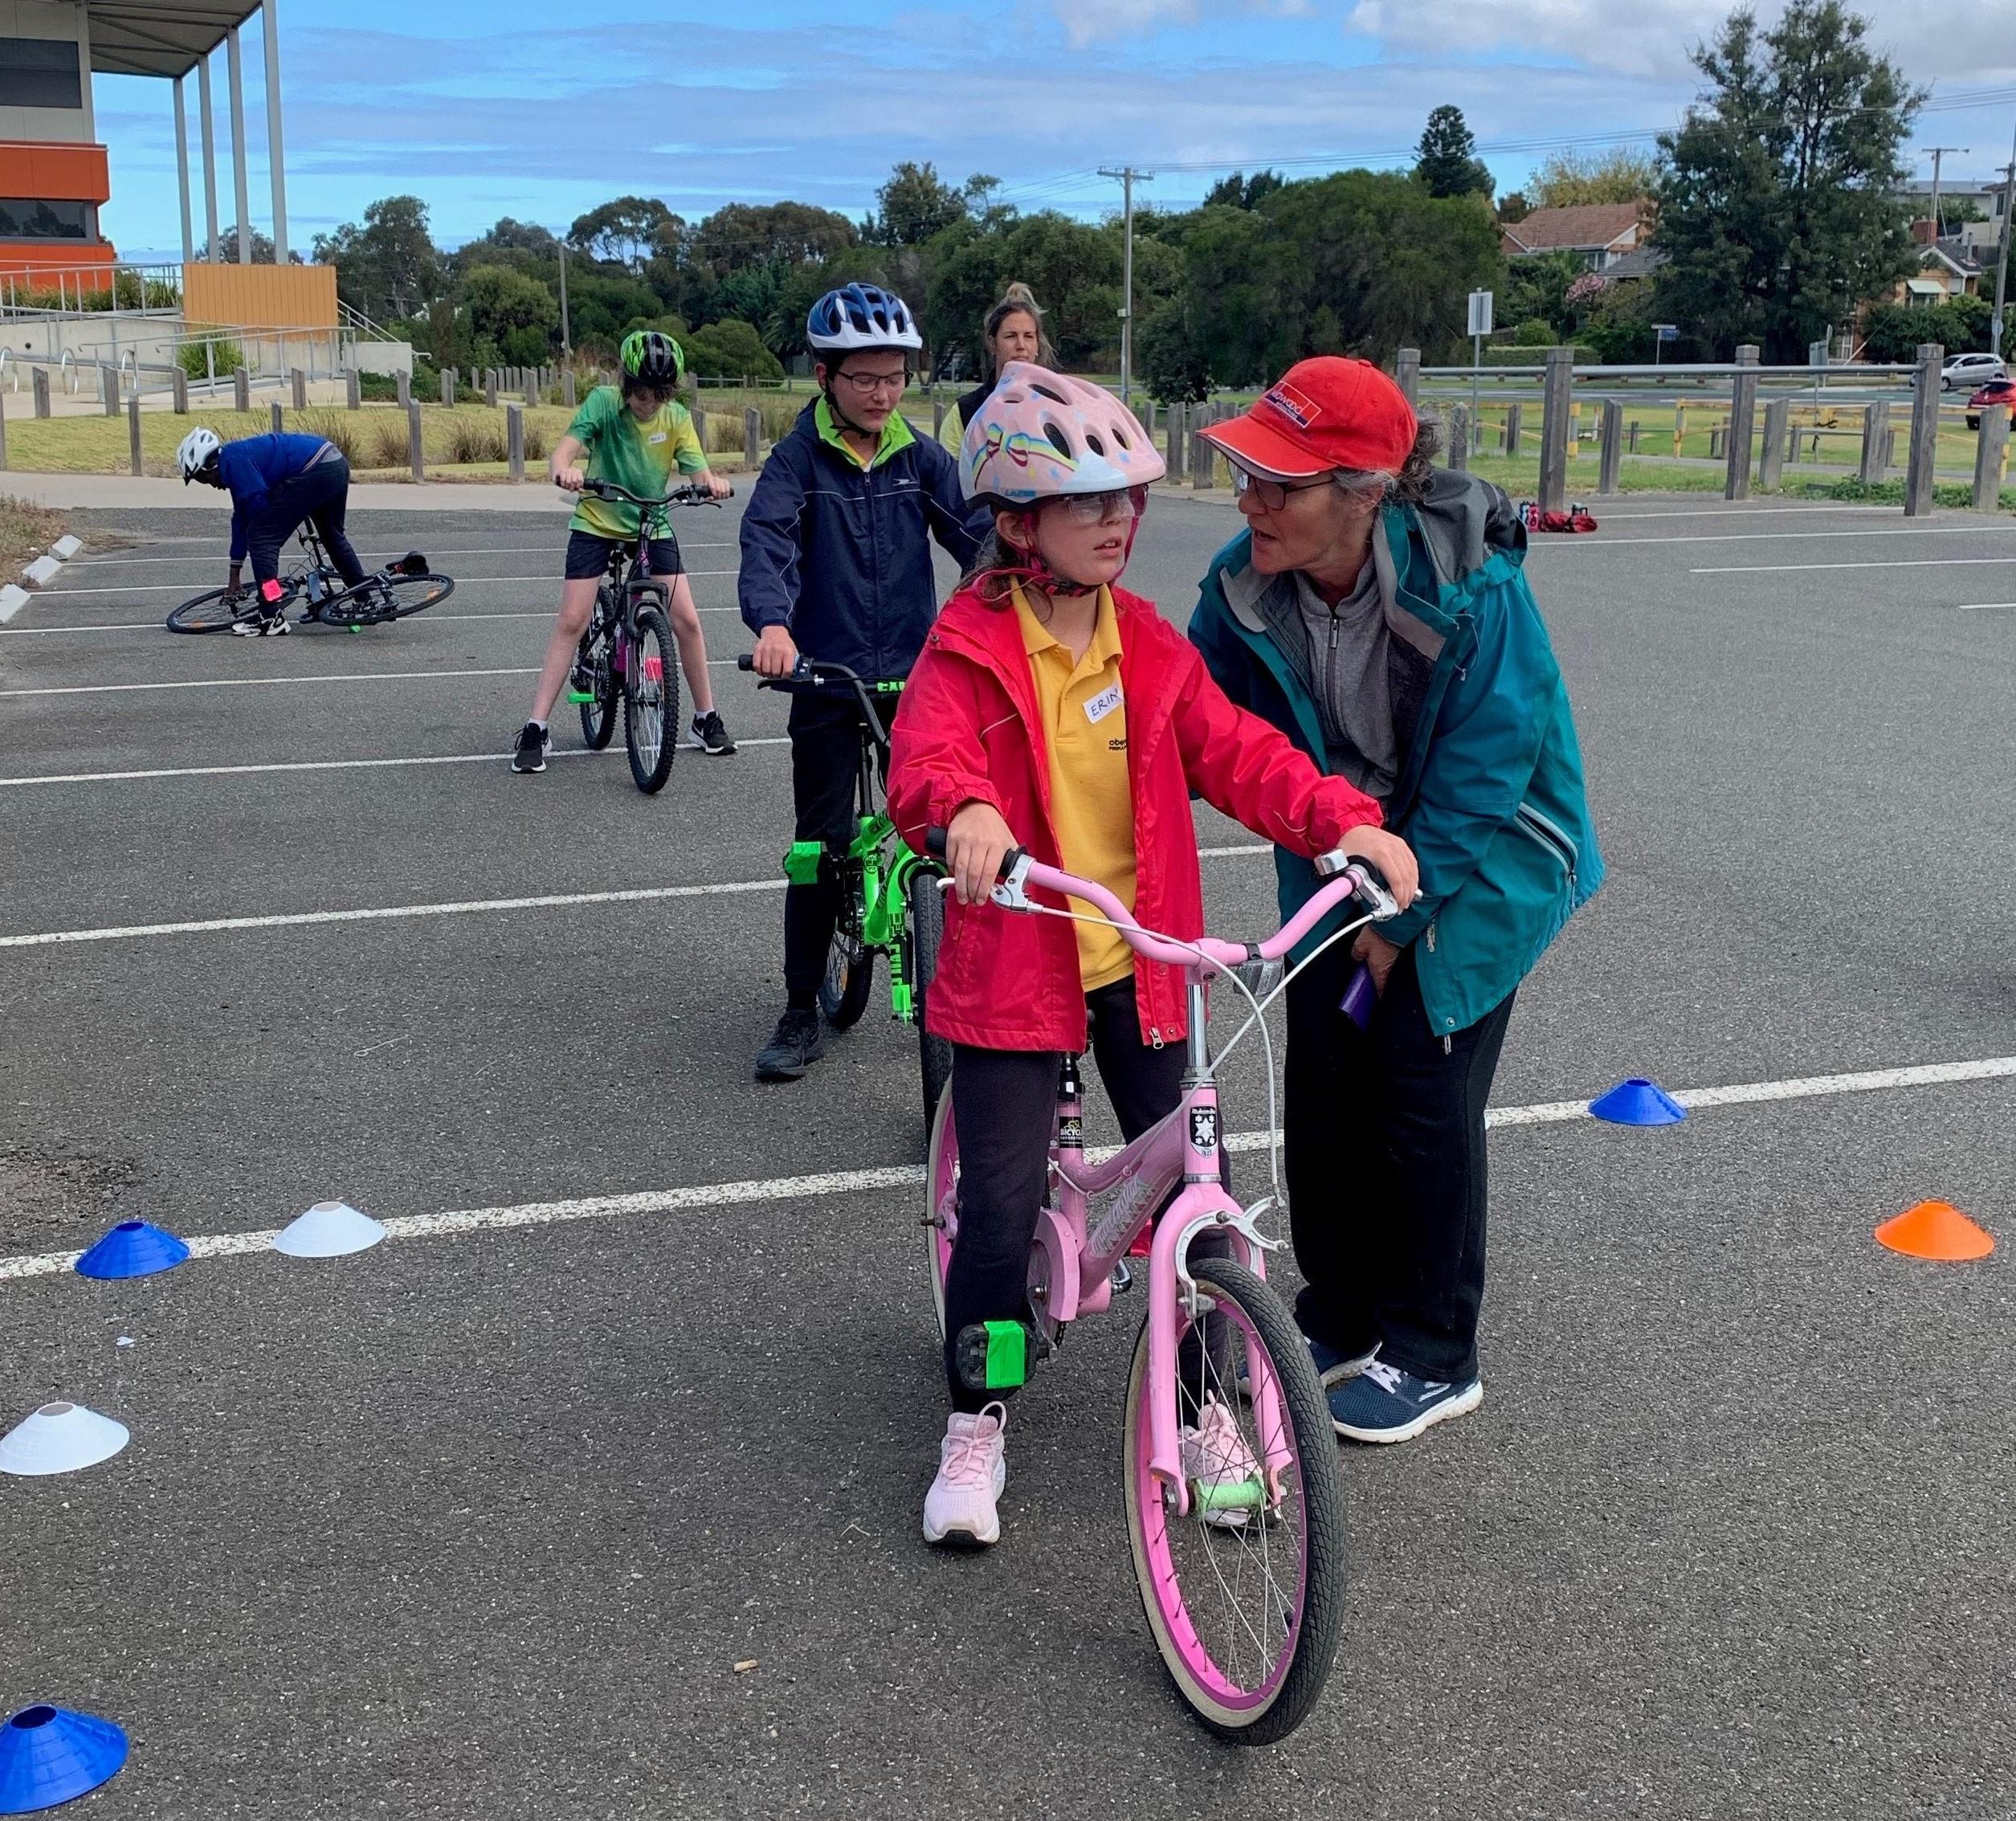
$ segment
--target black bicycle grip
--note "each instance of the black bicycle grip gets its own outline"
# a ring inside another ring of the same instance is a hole
[[[751,653],[745,653],[739,655],[737,659],[737,665],[739,671],[745,672],[753,672],[754,668],[754,655]]]
[[[926,852],[930,857],[941,860],[946,859],[949,832],[945,827],[933,826],[927,829],[924,843]],[[1004,854],[997,877],[1003,880],[1006,880],[1016,865],[1026,857],[1025,850],[1019,847],[1012,847]]]

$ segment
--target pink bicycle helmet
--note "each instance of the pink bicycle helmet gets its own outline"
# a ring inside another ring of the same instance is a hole
[[[1027,362],[1014,361],[1005,367],[994,389],[964,430],[959,460],[965,496],[1011,508],[1033,505],[1047,499],[1116,492],[1146,485],[1165,476],[1166,467],[1144,427],[1126,406],[1102,388]]]

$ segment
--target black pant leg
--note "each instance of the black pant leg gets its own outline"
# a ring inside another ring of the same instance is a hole
[[[1305,1333],[1346,1356],[1364,1352],[1379,1337],[1373,1315],[1372,1288],[1385,1275],[1384,1255],[1394,1208],[1387,1154],[1376,1104],[1373,1042],[1339,1008],[1356,966],[1342,941],[1318,956],[1288,986],[1283,1102],[1284,1169],[1293,1251],[1304,1285],[1296,1298],[1296,1317]]]
[[[348,462],[340,456],[317,463],[299,478],[312,484],[312,502],[308,514],[348,587],[353,587],[365,579],[366,573],[346,533],[347,495],[350,476]]]
[[[1382,1268],[1371,1285],[1373,1318],[1382,1360],[1424,1378],[1462,1382],[1478,1374],[1476,1335],[1485,1276],[1487,1190],[1485,1109],[1512,1009],[1511,996],[1474,1025],[1444,1038],[1430,1027],[1410,949],[1397,963],[1371,1023],[1377,1116],[1389,1165],[1389,1200],[1382,1212],[1390,1236]]]
[[[814,883],[787,885],[785,905],[785,982],[788,993],[814,992],[823,978],[839,908],[839,889],[830,855],[850,841],[859,753],[859,708],[853,702],[806,693],[794,696],[790,712],[795,841],[821,842],[827,850]]]
[[[945,1370],[953,1409],[976,1412],[1001,1393],[973,1392],[958,1378],[953,1348],[961,1329],[977,1322],[1029,1318],[1026,1288],[1029,1257],[1047,1187],[1048,1149],[1053,1126],[1060,1059],[1053,1052],[998,1051],[955,1044],[951,1090],[960,1156],[959,1227],[946,1279]]]
[[[277,579],[281,549],[306,515],[295,510],[289,483],[269,491],[265,506],[247,516],[246,525],[247,547],[255,584]]]

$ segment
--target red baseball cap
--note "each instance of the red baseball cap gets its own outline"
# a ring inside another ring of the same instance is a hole
[[[1303,480],[1337,469],[1398,471],[1413,447],[1418,429],[1417,414],[1397,384],[1374,364],[1361,359],[1325,355],[1299,361],[1242,416],[1198,432],[1240,465],[1270,479]]]

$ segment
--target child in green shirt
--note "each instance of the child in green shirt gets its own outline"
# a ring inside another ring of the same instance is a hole
[[[689,412],[673,396],[684,372],[684,357],[676,341],[655,331],[638,331],[622,345],[622,386],[598,386],[590,392],[552,455],[550,469],[555,484],[577,493],[590,475],[646,498],[663,496],[676,475],[696,476],[719,499],[731,490],[710,471]],[[571,518],[560,610],[535,692],[532,715],[518,737],[512,769],[525,774],[543,771],[551,744],[549,717],[569,675],[614,545],[634,541],[639,529],[639,508],[586,495]],[[714,704],[702,627],[669,524],[648,545],[651,573],[669,583],[669,618],[694,706],[691,745],[713,756],[729,756],[737,750]]]

